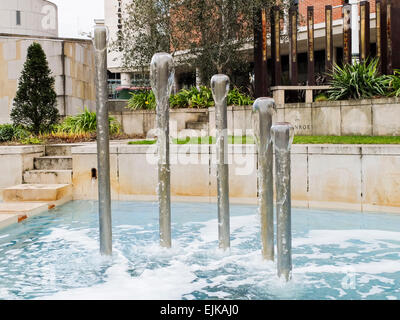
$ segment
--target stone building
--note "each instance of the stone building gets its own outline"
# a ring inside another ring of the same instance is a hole
[[[45,13],[50,11],[56,14],[55,21],[57,21],[57,7],[49,1],[35,0],[0,0],[0,15],[10,16],[8,28],[1,20],[0,31],[0,123],[10,123],[9,115],[13,106],[13,102],[18,86],[18,80],[26,59],[27,49],[33,42],[40,43],[46,54],[52,74],[55,78],[55,88],[57,95],[57,106],[61,115],[71,115],[79,113],[86,107],[91,110],[95,110],[94,52],[91,40],[57,38],[58,30],[57,22],[55,29],[40,28],[52,24],[51,19]],[[20,10],[21,26],[16,26],[18,12]],[[25,24],[25,20],[30,22]]]

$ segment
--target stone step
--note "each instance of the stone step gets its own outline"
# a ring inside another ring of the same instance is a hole
[[[47,202],[51,206],[60,205],[72,199],[72,184],[23,184],[8,188],[3,190],[3,202]]]
[[[33,170],[25,172],[23,177],[24,183],[31,184],[72,184],[72,170]]]
[[[45,148],[45,155],[48,156],[71,156],[71,147],[73,146],[66,144],[57,144],[55,145],[46,145]]]
[[[186,125],[186,129],[201,130],[208,130],[208,123],[206,122],[187,122]]]
[[[19,202],[7,202],[3,203],[0,203],[0,217],[4,215],[17,215],[20,220],[22,219],[31,217],[42,213],[49,210],[49,205],[46,203],[39,203]]]
[[[34,160],[34,169],[39,170],[72,170],[72,157],[66,156],[48,156],[44,157],[36,158]]]
[[[208,123],[209,121],[209,116],[207,115],[200,115],[198,119],[198,122],[203,122]]]

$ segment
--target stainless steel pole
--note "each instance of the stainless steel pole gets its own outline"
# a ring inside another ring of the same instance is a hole
[[[271,129],[275,151],[276,179],[276,199],[277,221],[277,251],[278,259],[277,263],[278,267],[278,277],[284,276],[287,282],[292,278],[292,251],[291,220],[291,168],[290,151],[294,136],[294,129],[292,125],[288,123],[277,123]]]
[[[100,235],[100,251],[102,255],[112,255],[112,230],[111,207],[110,174],[109,136],[109,120],[107,104],[108,97],[107,76],[107,29],[103,26],[96,26],[94,29],[94,44],[95,54],[96,76],[96,82],[97,96],[96,100],[97,116],[97,148],[98,170],[98,183],[99,205]]]
[[[230,224],[229,201],[229,176],[228,153],[227,115],[227,96],[229,91],[230,83],[229,76],[219,74],[213,76],[211,80],[211,85],[213,96],[215,102],[216,118],[216,132],[217,172],[218,205],[218,219],[219,241],[219,247],[224,250],[228,249],[230,246]]]
[[[157,118],[158,138],[157,142],[158,148],[158,188],[159,210],[160,238],[160,244],[162,247],[171,248],[171,211],[170,188],[170,172],[169,139],[169,99],[174,83],[174,68],[173,59],[171,55],[167,53],[158,53],[153,56],[150,67],[150,71],[151,85],[156,98],[157,108]]]
[[[274,261],[274,226],[273,181],[273,146],[271,137],[272,117],[275,111],[275,101],[271,98],[258,98],[253,105],[253,111],[258,113],[259,117],[258,124],[255,129],[255,134],[257,138],[259,171],[258,175],[259,183],[259,204],[261,219],[262,254],[264,259]]]

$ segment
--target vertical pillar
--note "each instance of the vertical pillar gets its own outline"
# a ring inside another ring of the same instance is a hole
[[[280,19],[281,21],[280,8],[277,6],[273,6],[271,13],[271,47],[273,66],[273,86],[277,86],[281,85],[282,68],[281,63],[281,57],[280,34]]]
[[[333,48],[334,50],[333,43],[333,13],[332,6],[329,5],[325,7],[325,21],[326,25],[325,32],[325,46],[326,50],[325,59],[325,67],[326,73],[331,74],[332,72],[334,55]]]
[[[158,53],[153,56],[150,67],[150,75],[151,85],[156,98],[157,110],[156,120],[158,133],[157,141],[158,153],[158,189],[159,211],[160,243],[162,247],[171,248],[171,211],[170,188],[170,179],[169,134],[169,99],[174,83],[174,70],[173,59],[171,55],[167,53]]]
[[[254,13],[254,63],[255,85],[255,94],[256,98],[266,96],[268,92],[267,64],[267,25],[266,10],[262,9]]]
[[[292,278],[292,251],[291,218],[291,164],[290,151],[294,136],[294,127],[288,123],[277,123],[271,129],[275,153],[276,186],[277,236],[277,257],[278,275],[279,277],[284,276],[287,282]]]
[[[351,6],[346,4],[343,8],[343,64],[351,64],[352,62],[352,45],[351,47],[352,41],[351,19]]]
[[[292,6],[289,10],[289,69],[290,83],[295,86],[298,85],[298,70],[297,49],[297,33],[298,11],[298,6]]]
[[[307,77],[308,81],[308,85],[315,85],[315,81],[314,50],[314,7],[312,6],[308,6],[307,9],[307,23],[308,45],[308,72]]]
[[[390,34],[390,47],[388,44],[388,50],[391,50],[390,55],[391,59],[391,63],[387,63],[391,65],[391,75],[395,69],[400,69],[400,31],[399,33],[400,27],[400,0],[388,0],[387,16],[388,40]]]
[[[386,67],[387,55],[387,36],[386,31],[387,29],[386,24],[387,26],[386,18],[387,20],[386,11],[386,0],[376,0],[376,39],[377,57],[379,60],[379,70],[381,74],[386,74],[387,66]]]
[[[387,28],[386,32],[387,36],[387,74],[393,74],[394,69],[393,68],[393,52],[392,31],[392,2],[391,0],[387,0],[387,12],[386,10],[387,18],[386,22],[387,24]]]
[[[229,249],[230,247],[230,233],[229,198],[229,176],[228,153],[227,110],[227,96],[229,91],[230,83],[228,76],[220,74],[218,75],[214,75],[211,80],[211,87],[215,103],[216,123],[216,127],[217,177],[218,203],[218,221],[219,247],[224,250]]]
[[[131,86],[131,79],[132,81],[131,73],[123,72],[125,73],[121,73],[121,85],[124,86]]]
[[[368,1],[362,1],[360,4],[360,61],[364,61],[369,58],[370,54],[370,5]]]
[[[97,150],[98,172],[99,215],[100,247],[100,251],[102,255],[112,255],[112,230],[111,207],[110,172],[109,137],[109,120],[107,104],[108,97],[107,74],[107,29],[103,26],[96,26],[94,29],[94,45],[95,55],[96,77],[96,83],[97,95],[96,99],[97,117]]]
[[[352,55],[352,63],[355,63],[359,61],[360,57],[360,42],[359,25],[359,21],[358,23],[359,18],[358,1],[360,0],[349,0],[349,2],[351,6],[351,27],[352,35],[351,39]]]
[[[274,99],[268,98],[258,98],[253,105],[253,111],[258,112],[259,118],[258,123],[255,124],[255,133],[257,137],[258,151],[258,176],[260,213],[261,219],[262,255],[264,259],[274,261],[274,213],[273,184],[273,146],[271,137],[272,117],[275,110],[275,103]]]

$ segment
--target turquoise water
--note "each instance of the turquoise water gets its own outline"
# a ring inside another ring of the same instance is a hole
[[[98,228],[97,203],[88,201],[74,201],[49,213],[0,231],[0,299],[344,299],[400,299],[400,215],[390,214],[369,214],[303,210],[293,210],[293,280],[287,284],[276,277],[276,264],[261,260],[259,222],[256,206],[231,206],[231,249],[228,253],[218,250],[217,231],[217,210],[214,204],[173,204],[173,249],[161,249],[158,244],[158,208],[156,203],[113,203],[113,255],[112,259],[100,257],[98,245]]]

